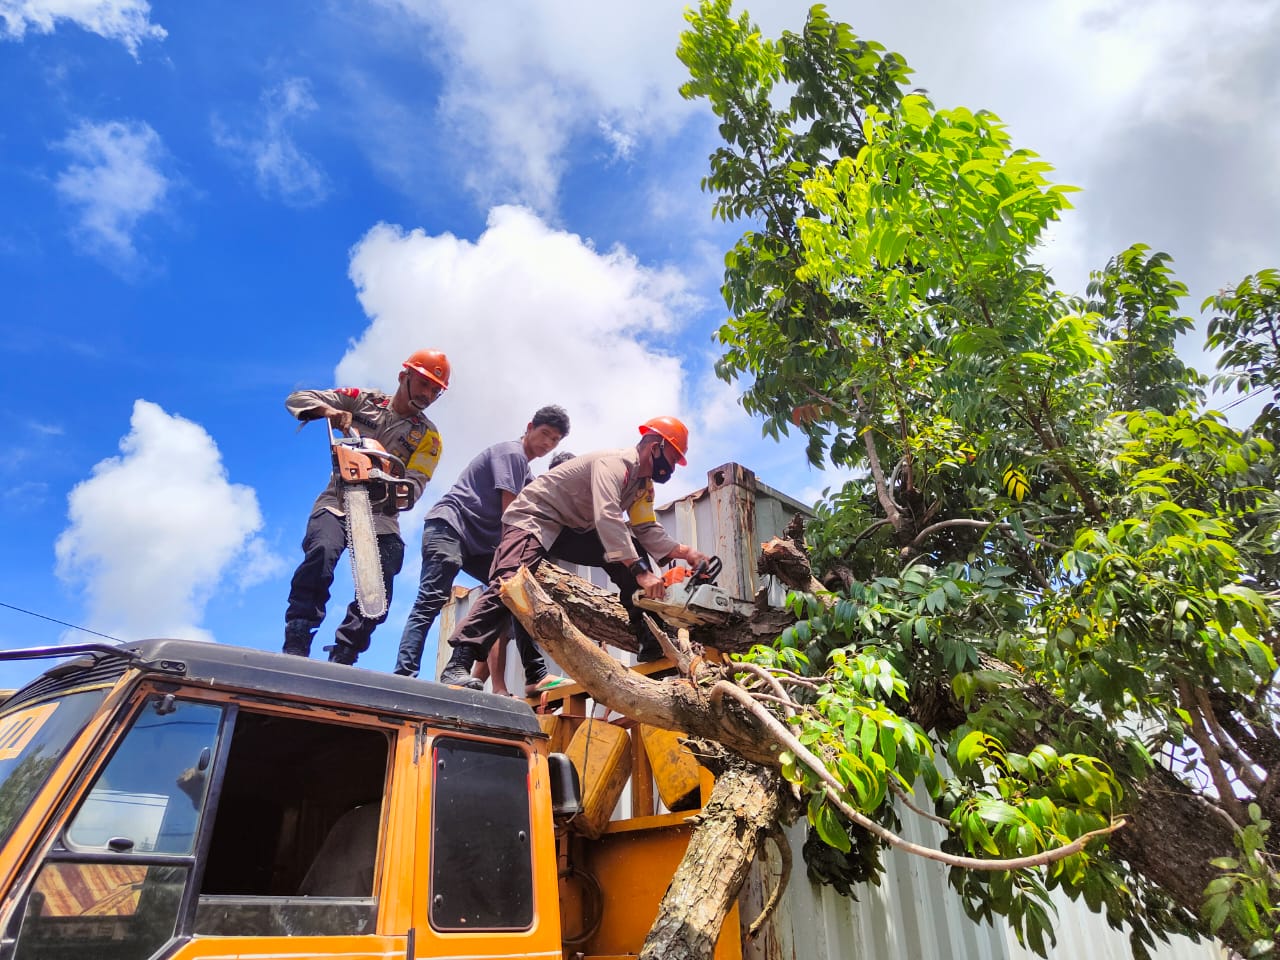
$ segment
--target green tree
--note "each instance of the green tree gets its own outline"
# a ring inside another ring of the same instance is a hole
[[[1280,899],[1270,827],[1280,804],[1280,738],[1274,692],[1280,503],[1277,496],[1273,404],[1253,428],[1239,431],[1203,405],[1205,378],[1178,359],[1173,340],[1191,327],[1168,255],[1134,245],[1093,276],[1086,299],[1060,292],[1034,255],[1045,230],[1069,209],[1069,188],[1051,182],[1049,163],[1014,145],[994,114],[938,107],[907,86],[906,62],[812,7],[802,30],[770,41],[726,0],[706,0],[689,18],[678,52],[692,74],[683,94],[708,101],[724,137],[705,180],[717,216],[750,224],[725,259],[722,377],[743,383],[742,403],[772,436],[801,430],[813,462],[857,469],[859,478],[828,495],[806,537],[827,588],[793,596],[797,624],[744,658],[743,673],[761,669],[790,694],[790,728],[826,774],[792,750],[782,769],[808,796],[808,812],[831,879],[874,876],[894,798],[919,790],[952,833],[943,850],[973,859],[1034,857],[1126,817],[1128,825],[1064,858],[1013,871],[954,865],[952,879],[975,919],[1000,913],[1041,954],[1053,933],[1045,892],[1056,887],[1130,928],[1135,954],[1168,932],[1212,933],[1253,956],[1273,952]],[[1277,273],[1265,270],[1211,301],[1210,345],[1221,351],[1220,378],[1250,390],[1277,390]],[[1189,825],[1177,845],[1164,841],[1172,823]]]

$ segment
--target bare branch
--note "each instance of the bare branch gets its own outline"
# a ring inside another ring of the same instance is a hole
[[[1236,797],[1223,769],[1223,764],[1216,743],[1207,728],[1202,714],[1189,685],[1185,680],[1179,680],[1177,685],[1184,708],[1192,717],[1192,725],[1188,733],[1203,755],[1221,806],[1239,825],[1247,822],[1244,807]]]
[[[776,909],[789,882],[793,864],[791,849],[786,837],[780,825],[775,825],[775,829],[767,836],[780,856],[780,873],[777,883],[757,918],[751,924],[746,935],[747,940],[753,940]]]
[[[1250,760],[1237,746],[1218,723],[1214,709],[1206,692],[1202,689],[1196,687],[1194,694],[1209,731],[1214,738],[1224,762],[1229,764],[1231,768],[1244,785],[1258,795],[1263,787],[1263,782],[1256,773]]]
[[[895,780],[889,779],[888,784],[890,789],[902,804],[910,810],[923,818],[931,821],[949,830],[952,825],[948,820],[926,811],[920,808],[913,803],[908,793]]]
[[[1122,818],[1105,827],[1085,834],[1066,845],[1026,857],[993,860],[951,855],[940,850],[911,842],[869,818],[846,802],[842,796],[844,788],[819,759],[783,726],[781,722],[755,701],[746,691],[727,681],[721,680],[713,686],[712,697],[718,693],[732,697],[746,709],[800,760],[823,781],[823,793],[846,817],[884,842],[905,852],[952,866],[983,871],[1003,871],[1036,867],[1058,861],[1079,852],[1094,838],[1110,834],[1124,826],[1128,822]]]

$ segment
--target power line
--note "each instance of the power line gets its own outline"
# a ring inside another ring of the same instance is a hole
[[[0,606],[11,610],[57,624],[120,643],[125,642],[118,638],[71,623],[54,618],[6,603],[0,601]]]

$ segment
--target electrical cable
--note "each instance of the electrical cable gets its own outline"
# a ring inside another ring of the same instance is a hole
[[[38,613],[0,601],[0,606],[27,615],[63,626],[107,639],[117,643],[126,642],[119,638]]]

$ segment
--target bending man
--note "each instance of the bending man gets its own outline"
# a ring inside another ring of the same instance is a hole
[[[688,435],[686,426],[674,417],[656,417],[640,426],[641,438],[636,447],[585,454],[564,463],[531,482],[504,513],[502,534],[488,578],[488,585],[449,641],[454,651],[439,681],[480,690],[481,682],[471,677],[471,668],[505,632],[512,617],[498,595],[501,584],[523,566],[533,569],[548,557],[582,565],[602,567],[619,588],[639,644],[640,663],[662,658],[662,648],[646,629],[632,601],[637,588],[656,599],[664,595],[663,581],[650,570],[648,554],[666,563],[681,558],[693,566],[710,558],[670,537],[655,519],[653,483],[669,480],[676,465],[685,463]]]

